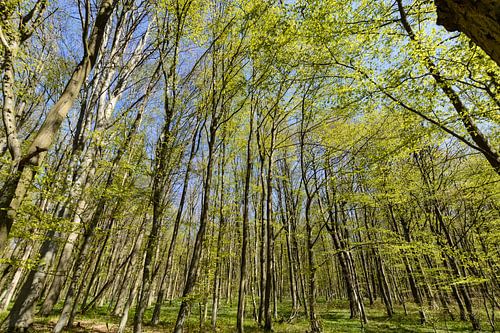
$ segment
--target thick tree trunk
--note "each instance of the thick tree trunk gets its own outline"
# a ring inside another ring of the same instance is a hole
[[[5,49],[3,56],[3,64],[2,69],[4,74],[2,82],[3,102],[2,115],[6,136],[6,143],[11,156],[14,167],[18,163],[21,156],[21,146],[18,139],[15,107],[14,84],[14,66],[13,62],[14,54],[17,53],[17,45],[10,45],[10,47]]]
[[[16,289],[20,281],[23,274],[23,268],[19,267],[14,274],[10,283],[7,289],[0,305],[0,307],[3,311],[7,311],[8,307]],[[21,259],[22,262],[24,262],[28,259],[31,254],[32,250],[32,246],[30,246],[24,250],[24,253],[22,258]]]
[[[52,230],[48,236],[49,239],[44,242],[40,251],[41,257],[38,267],[30,272],[9,314],[7,332],[25,332],[33,322],[35,307],[43,288],[45,280],[47,267],[49,267],[55,255],[55,245],[50,238],[55,236]]]
[[[437,24],[444,26],[449,31],[459,31],[465,34],[480,47],[500,66],[500,3],[496,0],[477,0],[473,1],[467,0],[435,0],[437,11]]]
[[[14,173],[9,175],[0,192],[0,252],[6,247],[11,228],[14,222],[17,211],[21,204],[33,178],[33,170],[29,167],[25,167],[24,165],[20,165]]]
[[[1,58],[2,62],[0,67],[3,74],[2,81],[2,91],[3,95],[2,112],[2,118],[6,137],[0,140],[0,156],[7,147],[11,156],[11,171],[16,170],[21,157],[21,144],[18,138],[18,119],[21,118],[23,107],[21,103],[16,111],[16,99],[14,86],[15,74],[15,62],[17,54],[20,52],[22,46],[32,35],[34,31],[40,24],[43,18],[44,13],[48,4],[48,0],[38,0],[33,3],[31,8],[27,7],[32,5],[28,4],[18,8],[15,4],[4,1],[0,4],[0,19],[2,22],[0,29],[0,43],[2,47],[2,54]],[[20,13],[25,10],[29,10],[24,16]],[[19,24],[17,14],[21,14]],[[0,249],[3,247],[0,238]]]
[[[15,218],[16,213],[22,202],[34,175],[31,165],[40,165],[47,151],[53,143],[54,139],[57,134],[62,123],[78,95],[80,88],[94,66],[105,34],[105,30],[110,17],[117,2],[112,0],[104,0],[100,5],[98,13],[88,41],[87,49],[87,53],[72,73],[71,77],[58,100],[50,110],[29,148],[25,157],[21,158],[18,167],[8,178],[1,192],[0,199],[0,251],[5,247],[10,230]]]
[[[74,249],[74,245],[78,238],[80,225],[82,221],[82,216],[87,206],[87,199],[81,196],[85,189],[93,182],[97,167],[96,162],[99,152],[99,147],[92,141],[90,146],[83,155],[83,162],[77,167],[85,136],[85,123],[89,123],[88,117],[91,111],[86,108],[92,109],[97,103],[97,119],[93,133],[104,131],[109,124],[110,118],[120,97],[123,93],[122,86],[127,84],[130,74],[139,61],[144,47],[147,31],[137,44],[129,61],[120,71],[116,69],[118,61],[123,55],[126,43],[131,42],[125,31],[126,25],[122,24],[130,15],[130,10],[124,9],[120,14],[113,41],[113,46],[109,53],[113,55],[108,62],[99,61],[96,65],[97,76],[94,82],[92,93],[88,101],[84,101],[76,127],[76,131],[70,165],[70,170],[79,169],[81,173],[75,175],[69,198],[78,198],[75,211],[71,213],[73,217],[73,231],[68,236],[58,263],[56,273],[40,311],[40,315],[47,316],[58,300],[72,262],[71,258]],[[156,70],[152,79],[147,86],[145,95],[136,117],[121,149],[122,152],[134,135],[139,125],[144,109],[144,103],[148,98],[155,83]],[[102,43],[106,44],[110,38],[111,25],[107,25]],[[111,87],[116,74],[121,83],[114,87],[113,91],[107,92]],[[63,216],[70,214],[70,209],[66,206]],[[105,145],[104,140],[100,144]]]

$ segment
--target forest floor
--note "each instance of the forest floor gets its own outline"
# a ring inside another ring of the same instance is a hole
[[[387,318],[381,305],[371,307],[367,306],[368,323],[362,326],[359,320],[349,320],[349,310],[346,304],[332,304],[320,303],[318,314],[324,333],[362,332],[366,333],[379,332],[472,332],[468,322],[452,321],[439,310],[427,311],[428,323],[424,325],[419,324],[418,310],[412,306],[407,306],[408,313],[406,316],[402,307],[396,308],[396,314],[391,318]],[[75,321],[75,327],[67,331],[75,333],[91,332],[102,333],[111,333],[116,332],[120,318],[107,314],[111,311],[107,307],[95,308],[84,315],[78,315]],[[278,333],[306,333],[309,329],[308,319],[303,315],[298,316],[290,322],[286,321],[289,315],[284,306],[283,311],[273,323],[273,332]],[[143,333],[156,333],[171,332],[177,315],[178,303],[163,307],[160,324],[153,327],[146,324],[143,328]],[[219,312],[217,323],[217,332],[235,332],[236,306],[222,305]],[[187,322],[186,332],[213,332],[210,326],[210,315],[208,315],[204,325],[200,328],[200,306],[194,306],[192,314]],[[46,318],[37,317],[30,332],[51,332],[58,318],[58,308],[53,315]],[[245,333],[262,332],[253,319],[249,318],[245,323]],[[491,326],[487,322],[484,312],[479,314],[484,332],[492,332]],[[128,328],[126,332],[132,332],[131,323],[134,315],[130,312]],[[146,312],[145,323],[151,316],[151,309]],[[0,315],[1,320],[8,314],[3,311]],[[500,327],[500,320],[496,320],[496,327]],[[251,315],[252,309],[251,305],[248,310]]]

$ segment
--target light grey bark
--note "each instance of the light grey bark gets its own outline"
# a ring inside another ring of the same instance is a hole
[[[17,43],[13,41],[12,45],[5,49],[3,56],[2,70],[4,74],[2,81],[3,104],[2,111],[2,117],[6,134],[6,141],[14,166],[18,163],[21,157],[21,146],[18,138],[15,107],[14,86],[14,60],[15,55],[18,51],[18,47]]]
[[[81,87],[87,77],[95,64],[104,38],[104,33],[109,19],[117,2],[118,1],[104,0],[100,5],[98,13],[88,40],[86,42],[86,51],[83,58],[72,73],[71,77],[58,100],[50,110],[28,149],[26,155],[22,157],[17,167],[18,170],[13,171],[5,183],[0,196],[0,249],[4,248],[6,244],[10,229],[15,219],[15,215],[23,200],[34,175],[33,166],[38,166],[42,162],[47,151],[53,143],[54,139],[57,134],[62,123],[78,95]]]
[[[28,275],[27,279],[23,285],[9,314],[8,319],[8,326],[6,330],[8,332],[25,332],[33,322],[36,303],[40,296],[44,285],[46,274],[46,270],[51,264],[55,255],[55,247],[53,241],[45,240],[40,251],[41,257],[37,269],[31,270]],[[54,237],[55,233],[52,230],[47,237]]]
[[[40,315],[48,315],[57,301],[71,267],[74,245],[80,234],[80,226],[82,222],[82,217],[87,209],[87,200],[83,194],[92,183],[95,177],[97,166],[96,162],[100,157],[100,147],[105,146],[108,139],[104,133],[112,118],[113,111],[127,84],[131,73],[142,58],[148,34],[148,28],[133,51],[132,55],[123,68],[119,69],[117,65],[121,60],[130,38],[123,22],[130,18],[131,14],[129,10],[124,9],[121,14],[120,24],[116,27],[113,42],[113,46],[109,52],[110,56],[108,60],[101,58],[97,65],[97,75],[94,92],[88,107],[93,107],[95,99],[97,116],[95,127],[90,135],[96,134],[102,138],[96,142],[92,142],[81,158],[77,153],[73,154],[73,164],[80,158],[82,160],[79,166],[79,172],[71,188],[69,197],[77,200],[75,211],[71,214],[73,218],[73,231],[69,234],[63,249],[56,271],[55,276],[40,311]],[[111,32],[111,25],[108,25],[105,31],[103,45],[109,40]],[[115,75],[119,84],[112,89],[111,88]],[[91,111],[87,111],[87,117]]]
[[[22,267],[18,267],[8,287],[0,305],[3,311],[7,311],[8,307],[13,296],[16,288],[20,281],[24,270]],[[32,251],[32,247],[30,245],[28,249],[23,250],[25,251],[22,258],[21,257],[21,262],[25,262],[29,257],[30,256]]]
[[[9,5],[10,3],[0,4],[0,18],[2,22],[0,24],[0,43],[3,49],[1,68],[3,73],[2,82],[3,103],[2,108],[2,118],[6,135],[6,145],[11,155],[13,172],[16,168],[21,158],[21,144],[18,138],[16,103],[15,99],[14,84],[15,75],[14,70],[14,64],[17,56],[24,42],[29,39],[42,20],[47,4],[48,0],[37,0],[24,16],[18,13],[15,6]]]

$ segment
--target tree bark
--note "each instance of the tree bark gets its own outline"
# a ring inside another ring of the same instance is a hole
[[[477,147],[477,148],[484,156],[493,168],[496,173],[500,175],[500,154],[495,148],[477,125],[466,105],[463,102],[460,97],[447,80],[443,78],[436,66],[429,57],[425,57],[425,65],[438,86],[451,102],[455,110],[467,132]],[[401,0],[397,0],[397,3],[401,22],[408,36],[412,42],[417,42],[415,34],[409,22],[403,5]],[[500,44],[497,40],[496,45],[500,50]],[[446,0],[449,2],[453,2],[457,0]],[[500,16],[498,10],[495,15]],[[499,9],[498,4],[495,8]],[[490,2],[495,3],[495,1]]]
[[[167,254],[165,271],[160,283],[160,288],[154,309],[151,321],[151,325],[157,325],[160,318],[161,308],[166,291],[165,288],[165,283],[171,284],[171,272],[173,263],[173,259],[176,247],[178,233],[180,225],[189,183],[191,171],[191,166],[199,143],[199,139],[197,140],[199,130],[198,126],[193,133],[189,157],[185,172],[182,191],[180,200],[174,223],[171,239]]]
[[[41,260],[36,269],[29,272],[27,279],[24,283],[9,314],[7,332],[25,332],[33,322],[35,306],[40,296],[45,281],[46,271],[45,266],[50,266],[55,254],[55,245],[50,239],[55,234],[52,230],[48,236],[49,239],[45,241],[40,251],[41,255]]]
[[[20,281],[23,274],[23,268],[19,267],[14,274],[1,303],[0,306],[3,311],[7,311],[8,307],[16,289]],[[32,246],[30,246],[24,250],[24,253],[22,258],[21,261],[24,262],[28,259],[31,254],[32,250]]]
[[[185,321],[189,312],[191,301],[189,297],[196,283],[200,259],[201,259],[207,224],[210,199],[210,195],[212,180],[213,166],[215,143],[218,125],[218,118],[214,113],[210,124],[208,146],[208,153],[205,179],[204,184],[204,190],[200,218],[199,228],[196,236],[193,253],[191,259],[186,277],[186,281],[182,295],[183,299],[179,311],[173,333],[182,333]]]
[[[274,162],[273,160],[274,144],[276,129],[275,119],[272,120],[271,139],[269,149],[267,165],[266,188],[266,270],[264,302],[264,331],[272,331],[272,318],[270,309],[273,275],[273,263],[274,243],[274,234],[272,222],[273,213],[272,210],[272,194],[273,186],[272,188]]]
[[[245,178],[243,198],[242,238],[241,249],[240,274],[238,298],[237,319],[236,329],[238,333],[244,333],[245,301],[247,279],[247,252],[249,233],[249,206],[250,184],[253,164],[252,159],[252,144],[254,115],[252,110],[250,117],[250,127],[247,141],[246,162]]]
[[[224,189],[225,166],[225,145],[222,141],[222,154],[219,162],[220,180],[220,184],[219,189],[220,193],[219,210],[219,226],[216,247],[217,251],[215,261],[215,267],[213,284],[212,305],[212,314],[211,321],[212,329],[216,332],[216,327],[218,307],[220,301],[222,273],[221,274],[222,267],[221,258],[221,254],[223,250],[223,238],[225,237],[226,225],[227,221],[224,212],[224,195],[225,187]]]
[[[437,9],[437,24],[444,26],[447,31],[459,31],[466,34],[472,41],[479,46],[500,66],[500,4],[495,0],[478,0],[474,1],[466,0],[435,0],[435,4]]]
[[[10,174],[1,192],[0,201],[0,251],[4,248],[18,209],[22,202],[34,175],[33,166],[37,166],[41,164],[47,151],[53,143],[54,139],[57,134],[62,123],[78,95],[80,88],[94,66],[104,37],[106,27],[117,2],[113,0],[103,0],[101,4],[88,41],[87,41],[86,53],[83,58],[73,72],[71,77],[58,100],[50,110],[47,115],[42,125],[38,131],[25,156],[21,158],[17,168],[14,172]]]

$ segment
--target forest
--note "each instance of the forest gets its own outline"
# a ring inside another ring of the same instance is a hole
[[[500,2],[493,0],[155,0],[0,0],[0,113],[0,332],[175,332],[496,332],[500,327]]]

